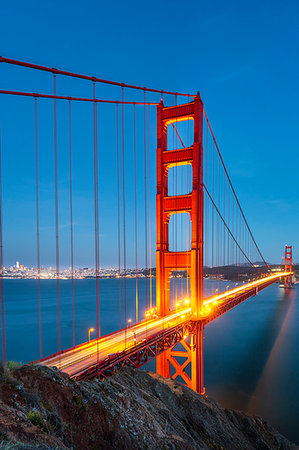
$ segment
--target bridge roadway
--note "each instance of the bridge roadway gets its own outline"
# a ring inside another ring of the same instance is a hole
[[[145,347],[150,340],[156,336],[169,335],[172,329],[176,332],[179,326],[192,321],[191,307],[185,301],[185,305],[178,304],[181,307],[162,318],[158,317],[143,321],[129,327],[79,345],[70,349],[61,352],[42,359],[37,363],[48,366],[55,366],[60,370],[67,373],[72,377],[77,377],[84,373],[89,368],[103,362],[111,360],[111,364],[117,355],[121,353],[125,355],[134,352],[134,348],[142,349],[142,343]],[[210,322],[246,299],[256,294],[261,290],[285,276],[290,275],[290,273],[275,273],[273,275],[261,278],[211,297],[205,299],[203,309],[201,315],[201,320],[206,324]]]

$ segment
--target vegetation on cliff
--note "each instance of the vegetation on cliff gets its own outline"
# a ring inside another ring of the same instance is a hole
[[[220,405],[211,399],[197,394],[176,381],[163,379],[157,375],[127,368],[105,381],[94,381],[76,382],[57,370],[41,366],[27,365],[18,367],[14,365],[0,369],[0,448],[25,448],[120,449],[242,449],[293,449],[297,448],[259,417],[251,418],[240,412],[222,409]]]

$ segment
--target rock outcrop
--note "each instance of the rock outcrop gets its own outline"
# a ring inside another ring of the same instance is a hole
[[[87,381],[76,382],[57,370],[40,366],[27,365],[16,368],[0,368],[0,447],[15,448],[122,449],[238,449],[294,449],[298,447],[290,442],[259,417],[250,418],[241,412],[222,409],[218,403],[204,396],[199,395],[176,381],[163,379],[157,375],[127,368],[104,381]]]

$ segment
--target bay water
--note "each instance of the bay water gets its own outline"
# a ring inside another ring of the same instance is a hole
[[[298,400],[299,384],[299,300],[298,289],[287,291],[274,284],[252,298],[246,301],[205,327],[204,354],[205,389],[208,396],[220,402],[223,407],[238,409],[250,414],[261,416],[294,442],[299,443],[299,404]],[[37,280],[5,280],[4,282],[7,359],[24,362],[39,360],[38,298]],[[136,283],[134,279],[100,279],[101,335],[107,334],[124,326],[125,322],[123,305],[126,291],[127,305],[127,321],[132,318],[132,323],[136,321],[135,300]],[[74,280],[75,314],[75,331],[76,345],[88,340],[88,329],[96,326],[95,280],[90,279]],[[41,280],[42,343],[43,357],[57,352],[57,315],[56,280]],[[71,280],[60,280],[61,322],[61,332],[62,348],[72,347],[72,297]],[[146,307],[146,289],[150,296],[150,282],[142,278],[138,280],[139,320],[143,319]],[[152,279],[153,304],[155,302],[155,279]],[[144,368],[154,370],[156,365],[152,361]],[[121,304],[122,314],[119,318],[119,300]],[[121,286],[121,297],[119,297],[119,286]],[[182,289],[186,290],[185,281]]]

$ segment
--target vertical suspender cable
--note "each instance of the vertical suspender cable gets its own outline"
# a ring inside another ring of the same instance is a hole
[[[99,269],[99,219],[98,196],[98,144],[97,121],[97,103],[93,101],[93,129],[94,151],[94,206],[95,228],[95,256],[96,294],[96,315],[97,337],[98,339],[100,336],[100,302]],[[93,97],[95,100],[95,82],[93,82]],[[99,347],[97,339],[97,360],[99,357]]]
[[[246,253],[245,236],[245,224],[243,220],[242,225],[242,234],[243,248],[245,253]],[[245,281],[246,265],[245,267],[246,261],[244,254],[243,257],[243,282]]]
[[[136,291],[135,298],[136,304],[135,308],[136,316],[136,323],[138,323],[138,248],[137,227],[137,177],[136,156],[136,106],[134,103],[133,115],[134,113],[134,185],[135,191],[134,189],[135,199],[135,253],[136,275]]]
[[[118,202],[117,200],[118,208],[118,266],[119,294],[119,329],[121,329],[121,275],[121,271],[120,267],[121,263],[120,248],[120,182],[119,177],[120,179],[119,157],[119,123],[118,104],[116,104],[116,112],[117,144],[117,194]]]
[[[56,98],[54,98],[54,154],[55,176],[55,218],[56,240],[56,268],[57,290],[57,312],[58,334],[58,351],[61,352],[61,332],[60,309],[60,285],[59,280],[60,276],[59,259],[59,232],[58,209],[58,173],[57,150],[57,109]],[[56,76],[54,73],[54,96],[56,96]]]
[[[185,214],[181,214],[181,245],[180,243],[181,250],[179,251],[183,251],[183,218],[185,217],[187,217],[183,215]],[[181,170],[181,193],[182,195],[184,191],[183,190],[184,170]],[[181,299],[183,299],[183,272],[181,275]]]
[[[189,298],[189,288],[188,281],[189,275],[188,271],[189,267],[189,220],[190,216],[188,212],[187,214],[187,225],[186,229],[187,239],[187,244],[186,248],[187,252],[187,263],[186,282],[186,294],[188,300]],[[189,148],[189,124],[190,118],[188,114],[187,123],[187,148]],[[186,190],[188,195],[189,193],[189,164],[187,164],[187,188]],[[188,104],[189,102],[189,95],[188,97]]]
[[[75,346],[75,328],[74,305],[74,266],[73,243],[73,207],[72,184],[72,137],[71,114],[71,100],[69,100],[69,155],[70,177],[70,237],[71,259],[71,278],[72,282],[71,286],[72,294],[72,326],[73,342],[73,346]]]
[[[232,208],[232,214],[233,220],[232,218],[233,224],[232,222],[233,235],[236,236],[235,225],[235,204],[234,199],[233,197]],[[236,260],[237,259],[235,255],[235,246],[237,250],[237,247],[234,241],[232,244],[233,248],[232,249],[232,262],[234,263],[235,269],[235,276],[237,275],[237,271]],[[236,281],[235,284],[236,286]]]
[[[237,243],[238,241],[238,213],[237,208],[236,206],[235,221],[235,236]],[[235,243],[236,253],[236,260],[237,278],[237,283],[238,285],[239,277],[239,272],[238,255],[238,248],[236,244]]]
[[[181,214],[181,236],[180,251],[183,251],[183,218],[185,217],[187,217],[183,215],[185,214]],[[183,195],[183,186],[184,176],[184,172],[185,171],[181,170],[181,195]],[[181,277],[181,298],[183,301],[183,276],[184,272],[182,272]],[[182,167],[181,168],[182,170]]]
[[[144,201],[145,207],[145,256],[145,271],[146,293],[146,311],[148,308],[148,287],[147,278],[148,274],[147,273],[148,269],[147,262],[147,213],[147,166],[146,159],[147,161],[146,148],[146,108],[145,104],[144,105],[144,183],[145,197]],[[145,103],[146,100],[146,95],[144,90],[144,103]]]
[[[124,133],[124,87],[122,87],[122,161],[123,165],[122,169],[123,183],[123,240],[124,270],[124,305],[125,325],[125,329],[127,329],[127,319],[126,286],[126,216],[125,193],[125,156]],[[126,330],[125,332],[125,347],[126,345],[126,334]]]
[[[148,191],[149,205],[149,267],[149,271],[150,281],[149,279],[150,287],[150,309],[152,309],[152,258],[151,237],[151,173],[150,169],[151,161],[150,154],[151,156],[150,145],[150,104],[148,107],[148,162],[149,166],[148,171],[148,185],[149,193]]]
[[[204,285],[204,296],[206,297],[208,296],[207,287],[207,281],[206,279],[208,263],[208,243],[207,245],[208,238],[209,226],[208,205],[209,207],[208,198],[205,189],[204,191],[204,195],[206,195],[205,208],[205,241],[204,239],[205,250],[204,255],[205,253],[204,274],[205,272]],[[206,130],[205,151],[205,186],[207,186],[208,176],[208,138],[209,140],[208,127],[206,123]]]
[[[214,295],[214,253],[214,207],[212,207],[212,295]],[[215,155],[214,147],[214,143],[212,143],[213,155],[213,164],[212,168],[213,186],[212,190],[213,194],[212,195],[214,201],[214,181],[215,177],[214,168],[214,157],[215,159],[214,153]]]
[[[175,230],[176,238],[176,249],[175,247],[176,255],[176,270],[175,274],[176,290],[176,303],[178,300],[178,288],[177,284],[178,266],[178,215],[176,212],[175,216],[176,221],[175,219],[176,232]],[[178,165],[176,161],[175,180],[176,186],[175,190],[176,200],[176,210],[177,212],[178,207],[178,203],[177,199],[178,193]],[[177,133],[176,133],[175,138],[175,142],[176,146],[175,147],[177,151],[178,145],[178,140]],[[175,96],[175,102],[177,108],[178,102],[177,93]],[[177,129],[177,116],[178,112],[176,107],[176,131]]]
[[[174,253],[175,251],[175,219],[176,215],[174,213],[172,216],[172,246]],[[176,306],[175,290],[175,286],[174,275],[175,274],[171,273],[172,284],[173,290],[172,288],[173,293],[172,302],[173,300],[173,305]],[[172,189],[174,197],[176,195],[175,188],[175,170],[172,170]],[[174,129],[174,127],[173,126],[172,133],[173,134],[172,138],[173,146],[172,144],[173,151],[175,148]]]
[[[228,250],[227,248],[228,262],[228,275],[227,277],[228,281],[228,285],[229,283],[229,276],[230,270],[229,272],[230,256],[230,237],[228,231],[227,233],[227,244]],[[230,216],[231,218],[230,211],[230,191],[228,186],[228,222],[230,225]]]
[[[218,249],[218,264],[217,262],[218,268],[218,295],[220,291],[220,261],[221,241],[221,225],[219,215],[218,217],[218,235],[217,240],[218,238],[218,245],[217,243]],[[221,181],[220,160],[219,158],[219,163],[218,182],[218,208],[220,212],[221,210]]]
[[[39,176],[38,167],[38,125],[37,102],[37,98],[35,98],[35,164],[36,186],[36,241],[37,255],[38,285],[38,304],[39,326],[39,346],[40,360],[42,357],[42,334],[41,313],[41,297],[40,274],[40,243],[39,220],[39,193],[38,180]]]
[[[240,242],[239,235],[239,216],[237,208],[236,209],[236,241],[239,242]],[[237,269],[237,281],[239,285],[239,274],[240,270],[239,261],[239,249],[236,245],[236,251]]]
[[[223,285],[222,289],[224,292],[225,288],[225,282],[226,284],[225,277],[226,279],[225,274],[226,256],[226,242],[225,227],[223,224]],[[223,186],[223,196],[224,214],[224,222],[226,219],[226,213],[225,194],[225,176],[224,174],[223,181],[224,185]]]
[[[1,129],[0,131],[0,275],[1,281],[0,279],[1,302],[1,309],[2,341],[2,356],[3,364],[7,363],[6,362],[6,343],[5,322],[5,314],[4,291],[3,267],[3,232],[2,209],[2,158],[1,135]]]
[[[243,239],[242,228],[242,224],[241,220],[242,218],[240,216],[239,224],[240,242],[240,246],[243,250]],[[239,254],[240,272],[240,281],[242,284],[242,275],[243,269],[242,262],[243,256],[239,248]]]

